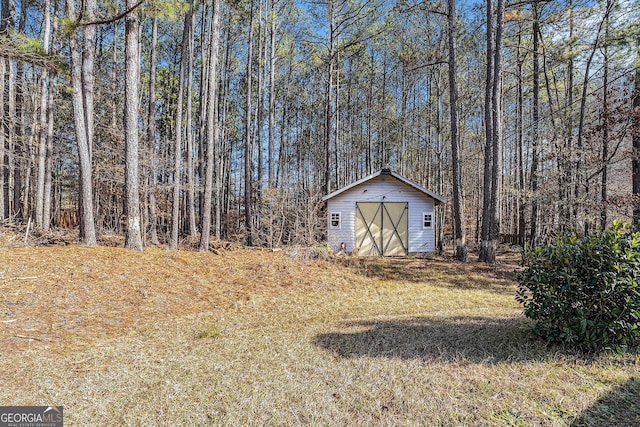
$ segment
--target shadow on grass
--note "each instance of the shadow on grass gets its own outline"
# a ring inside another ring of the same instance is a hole
[[[377,357],[388,358],[433,360],[455,362],[490,363],[515,362],[526,360],[540,360],[549,356],[553,350],[549,349],[539,340],[530,335],[531,323],[523,317],[511,318],[462,317],[432,318],[421,317],[403,320],[345,323],[343,331],[321,334],[315,337],[315,345],[343,358]]]
[[[435,259],[378,259],[354,258],[345,263],[354,273],[370,278],[374,278],[385,281],[401,281],[413,283],[422,283],[451,289],[474,290],[483,290],[506,295],[514,295],[514,275],[513,270],[505,271],[499,271],[487,265],[479,263],[460,263]]]
[[[625,383],[615,388],[609,393],[597,401],[589,408],[585,411],[575,420],[571,424],[572,427],[593,426],[640,426],[640,380],[633,378]]]

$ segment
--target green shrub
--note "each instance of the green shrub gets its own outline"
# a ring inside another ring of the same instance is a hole
[[[619,349],[638,341],[640,334],[640,227],[633,228],[615,221],[612,227],[593,236],[581,238],[574,234],[560,236],[553,244],[540,246],[527,252],[524,257],[524,271],[517,273],[518,287],[516,299],[524,305],[524,314],[537,322],[534,331],[551,342],[564,343],[584,351],[596,351],[606,348]]]

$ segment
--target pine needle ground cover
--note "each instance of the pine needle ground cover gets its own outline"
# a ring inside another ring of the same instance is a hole
[[[147,248],[143,254],[112,247],[86,248],[72,245],[63,247],[0,248],[0,405],[64,405],[67,425],[540,425],[595,425],[640,422],[640,358],[636,352],[586,356],[547,346],[530,335],[530,325],[515,300],[514,263],[493,268],[471,263],[464,265],[445,259],[294,261],[284,253],[239,250],[215,254]]]

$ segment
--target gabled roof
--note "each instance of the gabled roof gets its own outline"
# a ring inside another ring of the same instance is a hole
[[[347,186],[337,190],[323,197],[322,200],[326,201],[340,194],[364,183],[377,177],[382,175],[391,176],[409,186],[435,200],[436,204],[443,204],[447,202],[443,197],[415,183],[388,169],[382,169]]]

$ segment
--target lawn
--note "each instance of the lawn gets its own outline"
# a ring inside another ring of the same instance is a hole
[[[457,263],[445,258],[432,259],[307,261],[294,259],[285,252],[237,250],[217,254],[147,248],[143,254],[112,247],[87,248],[71,245],[62,247],[0,248],[0,405],[64,405],[66,425],[364,425],[622,425],[640,424],[640,357],[636,351],[587,357],[558,347],[547,347],[528,333],[531,326],[514,300],[513,260],[504,259],[499,267]]]

